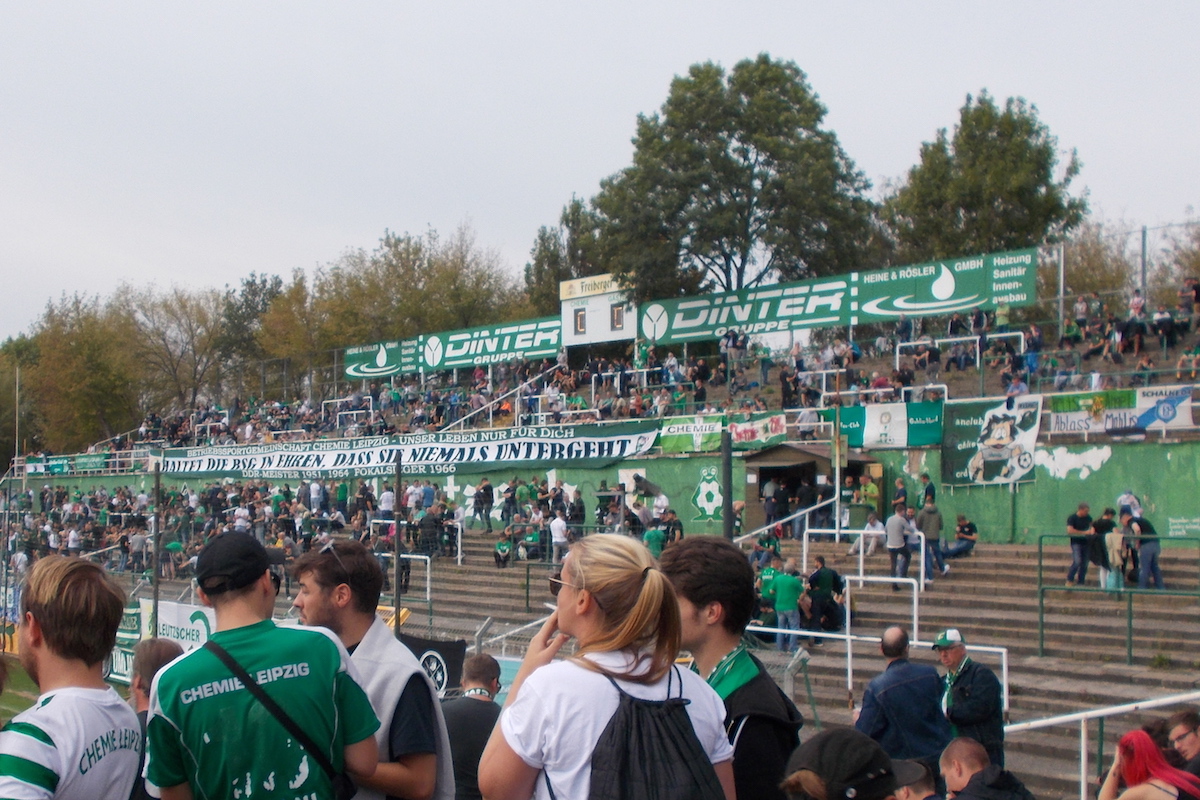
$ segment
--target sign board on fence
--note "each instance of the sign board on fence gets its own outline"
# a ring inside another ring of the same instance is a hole
[[[849,447],[868,449],[890,449],[936,445],[942,441],[942,402],[915,402],[911,403],[880,403],[842,408],[840,413],[841,433]],[[835,409],[821,409],[822,419],[832,422],[835,416]]]
[[[1016,308],[1036,302],[1037,249],[1026,249],[806,280],[732,292],[657,301],[642,306],[639,317],[640,337],[662,344],[669,344],[718,338],[732,328],[752,335],[810,328],[833,327],[895,321],[902,314],[914,317],[964,312],[977,307],[993,310],[1001,300]]]
[[[493,471],[498,463],[533,469],[558,466],[567,461],[579,467],[602,467],[651,450],[658,435],[659,419],[600,425],[533,426],[454,433],[437,433],[259,445],[166,449],[154,456],[162,465],[162,473],[173,476],[204,475],[288,480],[354,477],[389,476],[394,474],[397,452],[401,454],[405,472],[410,475],[461,474]]]
[[[408,340],[380,342],[374,344],[348,348],[344,353],[344,374],[350,379],[368,379],[418,372],[418,339],[406,339]]]
[[[1181,385],[1052,395],[1048,400],[1049,428],[1051,433],[1103,433],[1115,436],[1132,436],[1143,435],[1149,430],[1160,430],[1193,426],[1191,406],[1192,390],[1191,385]]]
[[[211,608],[196,605],[160,600],[157,636],[175,641],[187,652],[202,646],[207,640],[216,627],[215,615]],[[151,629],[153,612],[153,601],[147,598],[141,598],[142,620],[142,636],[147,638],[156,635]]]
[[[672,417],[664,419],[659,434],[658,444],[664,453],[711,452],[720,449],[720,439],[724,424],[724,415],[714,415],[687,417]]]
[[[1022,395],[1009,402],[989,400],[947,403],[944,407],[944,429],[942,449],[943,484],[966,485],[1007,484],[1033,480],[1034,452],[1039,428],[1042,403],[1042,395]]]
[[[561,346],[561,318],[553,317],[425,335],[419,337],[418,355],[420,366],[426,370],[444,370],[504,362],[515,359],[536,359],[556,356]]]

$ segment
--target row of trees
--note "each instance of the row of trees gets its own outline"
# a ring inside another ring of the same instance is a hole
[[[21,379],[20,450],[75,451],[136,427],[147,412],[185,411],[202,402],[232,403],[233,398],[327,398],[336,390],[338,349],[363,343],[559,313],[558,284],[562,280],[613,271],[638,300],[732,289],[956,255],[1065,242],[1069,293],[1131,290],[1139,261],[1126,228],[1087,219],[1087,202],[1069,191],[1081,165],[1073,151],[1063,153],[1033,107],[1016,98],[999,105],[985,92],[967,99],[953,132],[939,130],[904,178],[871,197],[871,185],[824,124],[825,110],[797,65],[761,55],[726,71],[713,63],[698,64],[674,80],[661,111],[638,117],[632,164],[603,181],[592,199],[570,198],[556,224],[539,229],[522,280],[508,273],[496,252],[479,245],[465,226],[448,236],[385,233],[374,249],[351,249],[335,262],[309,273],[297,269],[289,278],[251,273],[237,287],[191,289],[120,286],[109,298],[65,296],[50,304],[30,333],[0,345],[0,420],[14,420],[17,368]],[[1152,301],[1172,301],[1178,276],[1200,274],[1200,227],[1190,226],[1152,254]],[[1058,275],[1044,271],[1035,318],[1051,319]],[[0,424],[0,460],[17,450],[12,424]]]
[[[1001,107],[985,92],[967,100],[953,134],[941,129],[921,150],[919,163],[877,201],[870,198],[870,183],[823,123],[826,110],[795,63],[777,61],[764,54],[726,71],[712,63],[698,64],[674,80],[661,112],[638,117],[632,165],[601,182],[599,192],[587,203],[573,197],[557,224],[540,229],[525,273],[527,289],[539,312],[552,313],[558,300],[545,289],[547,282],[612,271],[639,300],[751,287],[780,280],[796,280],[954,255],[1027,247],[1060,241],[1085,220],[1087,201],[1069,193],[1081,164],[1072,150],[1061,164],[1058,143],[1025,100],[1009,99]]]

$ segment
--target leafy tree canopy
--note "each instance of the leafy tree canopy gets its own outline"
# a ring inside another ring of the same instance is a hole
[[[1002,110],[985,90],[976,99],[968,96],[952,137],[942,128],[934,141],[923,144],[919,163],[910,170],[904,183],[886,200],[883,213],[897,244],[896,259],[906,262],[1027,247],[1060,241],[1082,222],[1087,212],[1087,200],[1069,195],[1070,184],[1080,171],[1080,163],[1073,149],[1060,172],[1058,142],[1038,116],[1036,108],[1019,98],[1008,98]]]
[[[604,181],[592,204],[600,218],[600,252],[606,268],[619,276],[638,300],[699,292],[703,289],[732,290],[768,282],[843,272],[859,267],[869,234],[872,207],[865,194],[870,185],[841,148],[834,133],[821,127],[826,112],[798,66],[763,55],[738,63],[728,74],[713,62],[693,65],[686,76],[676,77],[660,113],[638,117],[633,164]]]

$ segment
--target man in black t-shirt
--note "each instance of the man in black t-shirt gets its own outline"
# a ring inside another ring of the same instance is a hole
[[[1110,563],[1107,545],[1106,536],[1116,528],[1115,510],[1106,507],[1101,517],[1093,522],[1094,535],[1088,539],[1089,561],[1100,568],[1100,587],[1103,588],[1107,585],[1108,573],[1113,569],[1121,570],[1120,564],[1114,565]]]
[[[453,759],[456,791],[455,800],[483,800],[478,785],[478,764],[502,709],[493,699],[500,689],[500,667],[495,658],[486,654],[478,654],[466,659],[463,666],[461,695],[447,700],[442,703]]]
[[[1085,583],[1088,564],[1088,555],[1089,537],[1094,535],[1093,521],[1090,515],[1090,509],[1088,503],[1080,503],[1075,514],[1068,517],[1067,524],[1067,533],[1070,537],[1070,544],[1072,556],[1072,561],[1066,580],[1067,585],[1081,585]]]

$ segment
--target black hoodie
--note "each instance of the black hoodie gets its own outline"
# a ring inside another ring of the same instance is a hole
[[[973,775],[963,789],[955,795],[956,800],[1035,800],[1034,796],[1025,787],[1013,774],[993,764]]]
[[[736,790],[739,798],[762,798],[766,800],[784,800],[786,795],[779,787],[785,776],[787,760],[799,742],[799,730],[803,724],[803,718],[791,699],[785,695],[758,660],[751,656],[760,673],[726,697],[726,729],[734,749],[733,765]]]

